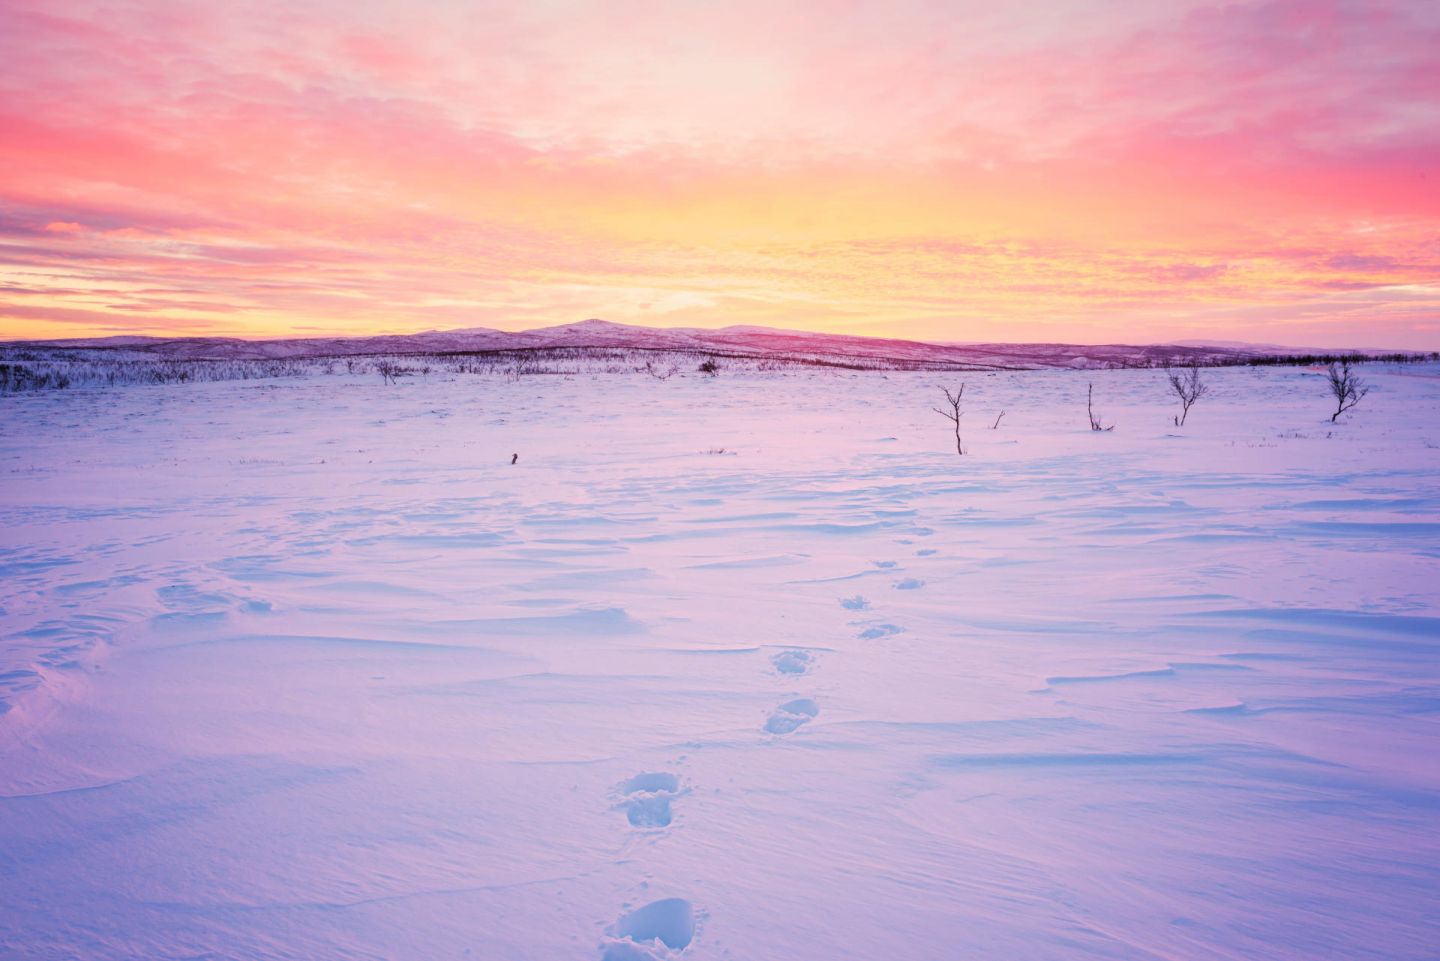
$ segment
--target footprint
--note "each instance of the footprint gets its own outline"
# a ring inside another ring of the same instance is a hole
[[[877,561],[873,562],[876,567],[882,569],[892,569],[898,566],[898,562],[891,560],[887,560],[885,561]]]
[[[191,583],[177,582],[156,589],[155,593],[158,600],[171,612],[182,613],[219,613],[229,608],[235,599],[224,592],[205,592]]]
[[[862,595],[857,595],[852,598],[845,598],[840,600],[841,607],[851,610],[863,610],[869,608],[869,602]]]
[[[815,658],[811,653],[801,650],[788,650],[773,655],[771,661],[777,673],[788,675],[802,675],[808,672],[813,665]]]
[[[898,590],[914,590],[923,587],[925,582],[922,580],[914,578],[906,578],[894,584],[894,588]]]
[[[696,920],[694,908],[689,901],[681,898],[667,898],[649,903],[622,916],[614,926],[615,939],[605,946],[601,961],[649,961],[670,955],[663,949],[680,952],[690,945],[695,936]]]
[[[616,807],[624,811],[631,826],[639,828],[661,828],[669,826],[673,820],[672,801],[682,793],[677,776],[666,772],[655,772],[638,774],[619,785],[616,790],[624,798]]]
[[[871,640],[895,635],[903,632],[904,628],[891,624],[880,624],[867,628],[858,635],[860,639]]]
[[[809,698],[798,698],[784,703],[777,707],[767,720],[764,729],[767,733],[778,735],[788,735],[816,717],[820,710],[814,700]]]

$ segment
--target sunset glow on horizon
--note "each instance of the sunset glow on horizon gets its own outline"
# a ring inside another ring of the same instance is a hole
[[[0,339],[156,334],[259,337],[387,333],[470,327],[522,329],[598,317],[622,323],[707,327],[748,324],[929,340],[1124,342],[1217,339],[1328,347],[1440,349],[1440,5],[1409,2],[1107,3],[1077,0],[1019,7],[906,0],[890,4],[582,2],[244,2],[7,0],[0,16]]]

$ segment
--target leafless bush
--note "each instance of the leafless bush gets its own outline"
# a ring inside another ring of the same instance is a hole
[[[665,381],[678,372],[679,366],[673,364],[663,370],[656,366],[653,361],[647,360],[643,367],[638,369],[648,374],[658,380]]]
[[[576,368],[562,368],[557,365],[547,365],[535,357],[529,356],[524,356],[517,360],[504,371],[506,382],[517,382],[523,377],[547,374],[566,374],[579,372]]]
[[[697,370],[710,376],[717,376],[720,369],[721,369],[714,357],[708,358],[697,367]]]
[[[1190,409],[1197,401],[1209,392],[1209,386],[1202,381],[1198,366],[1192,365],[1178,371],[1168,367],[1166,368],[1169,385],[1178,398],[1182,406],[1182,413],[1174,418],[1175,426],[1184,426]]]
[[[1114,425],[1107,426],[1102,426],[1100,418],[1093,410],[1093,383],[1090,383],[1087,392],[1087,412],[1091,431],[1101,432],[1104,431],[1113,431]]]
[[[383,358],[375,363],[375,371],[381,374],[383,382],[387,384],[397,383],[400,377],[413,375],[414,369]]]
[[[1328,382],[1332,395],[1336,398],[1337,408],[1331,418],[1332,423],[1336,422],[1339,415],[1356,406],[1369,391],[1369,387],[1353,372],[1349,360],[1338,363],[1332,362],[1327,367]]]
[[[958,391],[953,393],[947,388],[942,388],[950,411],[944,410],[937,407],[932,409],[953,423],[957,455],[964,455],[960,430],[960,419],[963,415],[961,405],[965,386],[963,382]]]

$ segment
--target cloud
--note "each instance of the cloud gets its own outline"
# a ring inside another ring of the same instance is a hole
[[[1111,329],[1112,335],[1186,314],[1220,326],[1211,335],[1262,339],[1266,316],[1303,316],[1320,331],[1341,290],[1398,301],[1397,284],[1440,277],[1440,192],[1432,169],[1440,148],[1440,8],[1418,1],[1265,0],[1256,3],[1056,4],[1045,13],[978,2],[670,4],[568,0],[544,4],[283,3],[199,4],[175,0],[14,0],[0,8],[0,304],[46,300],[47,314],[3,313],[4,334],[143,313],[155,326],[208,317],[228,333],[413,329],[423,325],[661,314],[681,322],[828,324],[954,337]]]

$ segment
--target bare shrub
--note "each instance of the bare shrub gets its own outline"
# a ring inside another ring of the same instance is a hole
[[[646,373],[657,380],[665,381],[678,372],[679,367],[673,364],[663,370],[656,365],[651,360],[647,360],[644,366],[637,369]]]
[[[1172,390],[1177,396],[1182,406],[1182,413],[1174,418],[1175,426],[1184,426],[1190,409],[1197,401],[1209,392],[1209,385],[1203,383],[1198,366],[1191,365],[1178,371],[1167,367],[1168,382]]]
[[[383,382],[389,384],[397,383],[400,377],[411,375],[414,371],[410,368],[388,360],[383,359],[376,362],[375,369],[382,377]]]
[[[950,410],[943,410],[937,407],[932,409],[953,423],[957,455],[964,455],[960,430],[960,419],[963,415],[961,405],[965,386],[963,382],[958,391],[953,393],[947,388],[942,388]]]
[[[713,357],[709,357],[696,368],[699,372],[704,373],[710,376],[717,376],[721,367]]]
[[[1088,385],[1087,398],[1087,413],[1091,430],[1096,432],[1113,431],[1114,425],[1107,426],[1102,426],[1100,418],[1093,410],[1093,382]]]
[[[1369,387],[1353,372],[1349,360],[1338,363],[1332,362],[1327,366],[1327,372],[1329,388],[1337,403],[1337,408],[1331,417],[1331,422],[1335,423],[1339,415],[1355,407],[1369,391]]]

